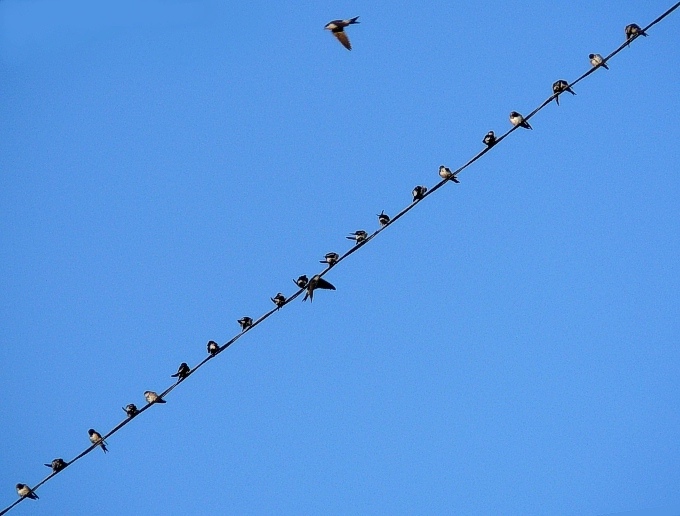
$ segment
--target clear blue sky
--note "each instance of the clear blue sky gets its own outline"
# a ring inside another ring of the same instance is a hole
[[[210,338],[223,342],[238,331],[237,318],[263,314],[276,292],[293,293],[291,278],[320,271],[323,254],[350,248],[346,235],[358,229],[375,230],[381,209],[392,215],[407,204],[415,184],[435,185],[438,165],[459,166],[480,149],[487,130],[506,131],[509,111],[529,112],[550,94],[554,80],[573,79],[589,68],[588,53],[608,53],[621,43],[626,23],[646,24],[670,6],[671,0],[573,3],[519,2],[403,2],[372,6],[362,2],[288,2],[3,0],[0,4],[0,403],[0,507],[14,501],[16,482],[35,484],[49,471],[42,464],[58,456],[69,460],[88,445],[87,428],[106,432],[123,418],[122,405],[143,403],[143,391],[164,389],[180,362],[198,363]],[[317,293],[313,305],[296,301],[218,357],[167,398],[110,439],[110,454],[95,451],[39,489],[40,501],[24,501],[12,515],[453,513],[458,514],[605,514],[662,507],[670,514],[680,510],[680,346],[680,193],[678,152],[680,13],[676,12],[595,74],[532,120],[533,131],[518,131],[463,174],[461,185],[447,185],[327,276],[338,291]],[[354,48],[348,53],[323,27],[329,20],[360,15],[361,24],[347,29]]]

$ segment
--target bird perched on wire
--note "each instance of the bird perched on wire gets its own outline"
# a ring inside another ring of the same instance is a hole
[[[557,105],[559,105],[559,95],[566,91],[573,95],[577,94],[572,90],[567,81],[559,80],[554,83],[552,87],[555,98]]]
[[[140,412],[135,404],[131,403],[132,404],[129,404],[125,407],[123,409],[126,413],[128,417],[129,418],[133,418]]]
[[[339,259],[339,255],[338,254],[334,252],[330,252],[325,255],[323,260],[320,260],[320,263],[327,263],[329,268],[333,266],[337,263]]]
[[[454,183],[458,184],[461,182],[456,178],[457,174],[452,173],[452,172],[449,168],[444,166],[445,165],[441,165],[439,168],[439,175],[442,179],[449,180],[453,181]]]
[[[146,401],[150,404],[158,403],[159,404],[164,404],[167,402],[161,398],[156,392],[152,391],[145,391],[144,394]]]
[[[646,33],[641,27],[636,24],[630,24],[625,27],[625,33],[628,46],[630,41],[641,35],[647,37]]]
[[[347,35],[344,30],[348,25],[361,23],[357,21],[359,16],[346,20],[334,20],[328,23],[324,28],[326,30],[330,30],[333,34],[338,40],[346,49],[351,50],[351,45]]]
[[[99,433],[93,429],[89,429],[88,432],[91,443],[95,445],[99,445],[102,449],[104,453],[108,453],[107,444]]]
[[[286,301],[286,300],[285,296],[281,293],[279,292],[274,298],[270,298],[274,303],[277,307],[277,309],[280,308],[285,305]]]
[[[189,375],[191,371],[190,368],[187,363],[181,363],[176,373],[171,375],[171,377],[173,377],[177,378],[178,383],[185,379]]]
[[[591,65],[596,68],[601,66],[602,67],[608,70],[609,70],[609,68],[600,54],[589,54],[589,57]]]
[[[51,468],[54,474],[64,469],[67,465],[67,463],[61,458],[56,458],[49,464],[43,464],[46,466]]]
[[[524,118],[522,115],[515,111],[511,111],[509,118],[513,126],[518,126],[522,127],[526,129],[533,129],[530,125]]]
[[[483,143],[488,147],[492,147],[496,142],[497,140],[494,131],[489,131],[485,136],[483,139]]]
[[[293,280],[296,285],[300,288],[305,288],[308,283],[308,278],[306,275],[302,275],[295,280]]]
[[[377,215],[379,223],[380,223],[381,227],[383,227],[390,223],[390,219],[389,215],[385,214],[383,209],[380,214]]]
[[[303,299],[304,302],[309,298],[311,303],[313,300],[313,290],[318,289],[337,290],[332,284],[325,280],[319,275],[314,275],[307,285],[306,289],[307,289],[306,293]]]
[[[35,500],[39,499],[38,495],[34,493],[32,489],[27,485],[20,483],[16,484],[16,489],[19,496],[23,498],[29,498]]]
[[[212,356],[215,356],[219,351],[219,344],[213,340],[209,340],[207,344],[207,349],[208,353]]]
[[[357,244],[358,244],[366,240],[368,236],[367,232],[364,230],[358,230],[346,237],[346,238],[351,240],[355,240]]]
[[[412,192],[413,200],[413,202],[419,201],[419,200],[423,199],[425,194],[428,190],[426,186],[421,186],[419,185],[414,188]]]
[[[241,327],[242,331],[244,331],[253,326],[253,322],[252,318],[245,316],[243,317],[237,321]]]

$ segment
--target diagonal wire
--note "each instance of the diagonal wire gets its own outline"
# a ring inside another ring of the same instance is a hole
[[[411,210],[423,200],[448,183],[451,179],[444,179],[423,194],[420,200],[414,201],[399,212],[386,224],[381,227],[341,255],[335,263],[319,273],[320,278],[324,276],[334,267],[364,246]],[[281,308],[294,300],[304,292],[305,288],[299,288],[294,294],[287,298],[283,304],[266,312],[253,322],[251,326],[243,330],[218,348],[216,354],[210,354],[191,369],[187,378],[234,343],[244,335],[266,320]],[[514,126],[495,140],[494,144],[483,149],[464,164],[451,172],[454,177],[466,169],[495,147],[512,133],[520,127]],[[33,487],[32,491],[36,490],[66,468],[98,447],[100,443],[94,443],[66,463],[66,467],[56,472],[51,473]],[[104,440],[113,435],[150,408],[155,403],[146,403],[135,416],[126,418],[115,426],[101,438]],[[529,120],[559,96],[560,93],[554,93],[523,118]],[[642,29],[645,32],[668,16],[674,11],[680,7],[680,2],[678,2]],[[641,35],[636,34],[602,59],[605,64]],[[599,69],[601,65],[591,68],[569,84],[569,88],[580,82]],[[164,398],[183,382],[186,378],[176,382],[160,393],[159,397]],[[0,516],[4,515],[27,497],[20,497],[0,512]]]

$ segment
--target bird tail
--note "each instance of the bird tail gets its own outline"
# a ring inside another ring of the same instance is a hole
[[[361,22],[357,21],[358,20],[359,16],[353,18],[351,18],[348,23],[349,24],[357,24]]]
[[[603,67],[608,70],[609,70],[609,68],[606,63],[603,62],[602,64],[602,68]]]

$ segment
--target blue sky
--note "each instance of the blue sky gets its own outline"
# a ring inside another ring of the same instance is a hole
[[[671,6],[671,2],[597,2],[570,6],[537,1],[368,5],[358,2],[81,1],[3,0],[0,4],[0,346],[3,429],[0,433],[0,506],[14,501],[16,482],[35,484],[49,471],[42,464],[60,456],[68,461],[88,445],[87,428],[106,432],[123,418],[126,403],[142,404],[144,390],[164,390],[180,362],[199,363],[209,339],[224,342],[238,331],[237,319],[269,310],[271,295],[295,291],[290,279],[320,271],[323,254],[350,248],[346,235],[358,229],[375,230],[381,209],[392,215],[408,204],[415,184],[436,185],[438,165],[458,166],[480,150],[486,131],[505,132],[510,110],[528,113],[550,94],[553,81],[575,78],[589,68],[588,53],[608,53],[621,43],[626,23],[645,25]],[[532,119],[533,131],[518,131],[460,176],[461,185],[447,185],[326,276],[338,290],[318,293],[313,304],[296,301],[251,332],[109,441],[110,454],[95,451],[39,489],[40,501],[23,501],[11,514],[402,513],[512,514],[609,514],[662,507],[669,515],[680,511],[679,376],[680,239],[677,69],[679,13],[675,13],[575,88],[577,96],[567,96]],[[348,53],[323,27],[329,20],[359,15],[361,23],[347,29],[354,48]]]

